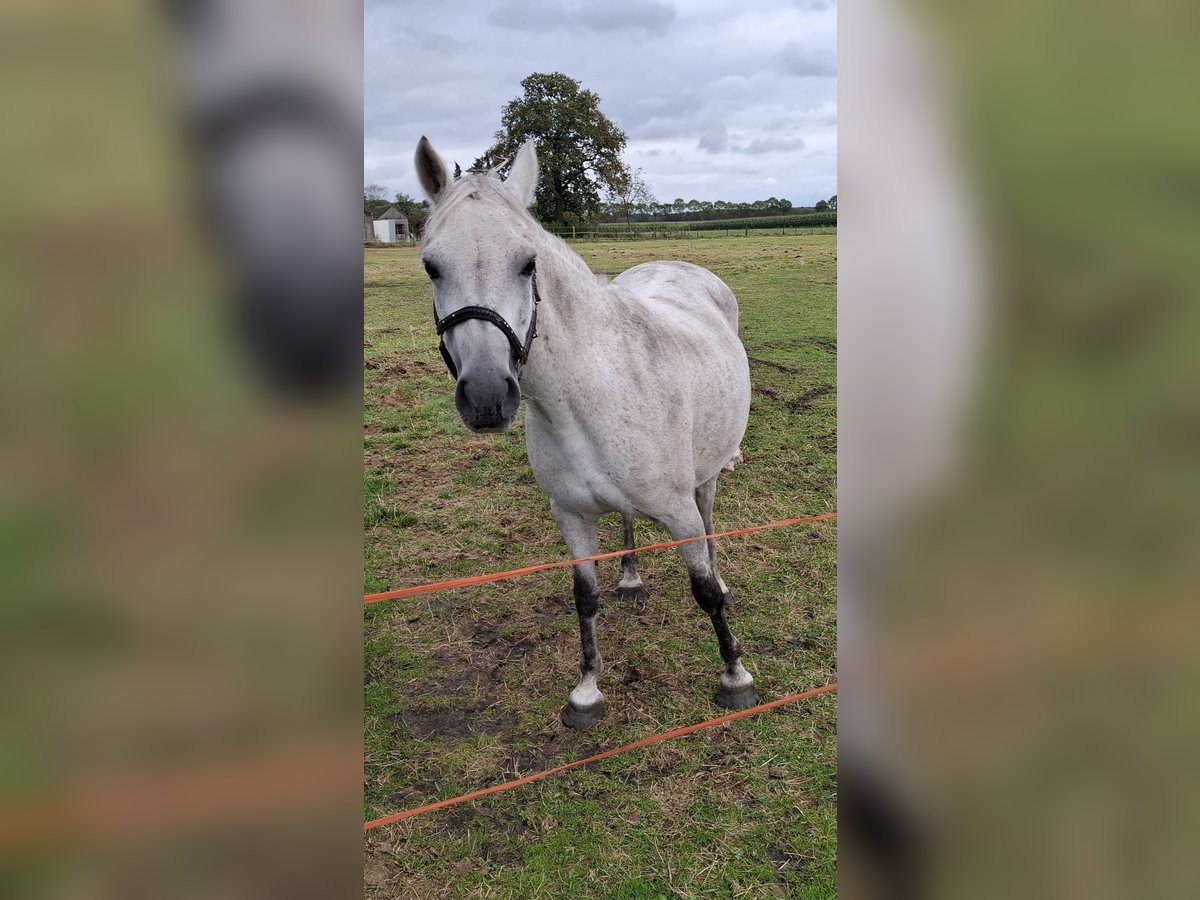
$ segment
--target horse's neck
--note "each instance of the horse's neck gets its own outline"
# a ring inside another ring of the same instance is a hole
[[[546,306],[553,325],[564,329],[563,337],[593,324],[605,314],[603,295],[605,288],[583,260],[564,242],[546,233],[539,248],[538,271],[539,284],[543,286],[548,300]]]
[[[562,241],[546,233],[538,249],[537,278],[540,299],[536,338],[531,349],[529,362],[522,377],[522,385],[531,395],[548,394],[543,389],[568,370],[577,368],[585,358],[578,352],[580,345],[605,332],[611,311],[604,285],[581,258]]]

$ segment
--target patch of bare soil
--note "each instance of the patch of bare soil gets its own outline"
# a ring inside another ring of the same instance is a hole
[[[754,652],[758,655],[773,658],[786,658],[791,657],[797,653],[820,649],[820,644],[816,641],[809,637],[794,637],[778,641],[764,643],[754,646]]]
[[[502,641],[497,643],[493,655],[495,663],[488,673],[493,681],[499,681],[505,666],[519,663],[538,647],[538,642],[528,638],[524,638],[514,641]]]
[[[408,448],[377,447],[366,450],[364,454],[364,465],[373,468],[395,468],[403,471],[403,478],[396,479],[397,499],[402,504],[434,496],[443,489],[453,485],[457,469],[447,461],[444,454],[429,451],[427,447],[416,444]],[[380,437],[384,433],[374,425],[364,430],[369,437]]]
[[[419,402],[419,398],[411,396],[405,396],[399,393],[389,392],[380,397],[379,407],[383,409],[402,409],[411,408],[417,406]]]
[[[475,864],[484,866],[488,864],[511,865],[523,863],[524,857],[523,846],[537,834],[535,828],[522,817],[515,817],[493,808],[479,804],[468,803],[454,807],[445,814],[445,825],[447,830],[458,833],[468,827],[488,835],[480,849],[480,858]]]
[[[751,365],[765,366],[790,375],[803,375],[801,370],[768,360],[750,357],[749,361]]]
[[[410,782],[392,793],[388,800],[394,808],[399,809],[411,807],[425,803],[428,799],[436,796],[439,785],[438,781],[427,779]]]
[[[439,661],[439,670],[436,675],[410,688],[413,697],[444,697],[467,698],[474,701],[481,701],[480,690],[484,682],[484,670],[465,664],[460,655],[454,654],[447,648],[439,648],[433,652],[433,658]]]
[[[565,618],[575,616],[575,609],[572,600],[564,594],[547,594],[535,599],[535,619],[540,626],[554,626]]]
[[[814,861],[812,857],[804,854],[795,852],[787,848],[772,845],[767,847],[767,856],[779,872],[790,871],[802,871]]]
[[[756,384],[752,386],[752,393],[767,397],[773,400],[780,400],[778,393],[770,387],[763,385]]]
[[[444,710],[411,710],[394,716],[411,730],[415,737],[425,740],[463,738],[478,733],[496,734],[498,730],[492,717],[486,713],[487,706],[473,704]]]
[[[823,385],[814,388],[802,394],[798,397],[786,403],[787,407],[794,411],[801,411],[811,406],[813,401],[832,392],[834,388],[830,385]]]
[[[405,360],[405,361],[388,365],[383,371],[384,379],[394,379],[406,377],[416,377],[442,374],[445,372],[438,363],[416,360]]]

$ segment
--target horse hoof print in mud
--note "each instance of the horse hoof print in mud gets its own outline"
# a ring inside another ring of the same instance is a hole
[[[710,270],[679,261],[636,265],[610,281],[594,274],[566,243],[545,231],[526,210],[534,198],[538,175],[537,154],[531,141],[519,150],[504,181],[496,170],[451,177],[444,162],[423,136],[414,155],[418,177],[432,205],[421,242],[421,261],[433,285],[434,313],[443,358],[455,382],[455,405],[466,427],[478,433],[508,430],[523,399],[528,457],[538,484],[550,497],[552,511],[572,559],[598,554],[598,518],[613,511],[623,515],[626,550],[634,547],[634,519],[660,522],[677,541],[713,533],[712,513],[719,473],[739,457],[751,401],[748,359],[738,335],[738,307],[731,289]],[[724,666],[714,699],[733,710],[758,703],[752,677],[739,662],[743,651],[727,625],[725,607],[732,599],[718,572],[715,541],[698,541],[678,547],[688,569],[695,600],[712,621]],[[599,722],[606,710],[598,682],[603,668],[596,629],[600,598],[595,561],[573,567],[574,598],[581,634],[581,678],[560,715],[564,726],[582,729]],[[644,606],[646,596],[632,553],[623,557],[618,595]]]

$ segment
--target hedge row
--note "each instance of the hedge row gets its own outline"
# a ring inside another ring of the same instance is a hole
[[[684,231],[734,230],[792,227],[818,227],[837,226],[837,215],[836,211],[722,220],[700,221],[681,223],[659,222],[624,224],[626,223],[602,223],[590,226],[591,230],[616,232],[643,231],[661,232],[675,230]]]

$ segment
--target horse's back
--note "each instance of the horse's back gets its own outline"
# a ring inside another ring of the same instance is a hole
[[[708,480],[738,456],[751,404],[748,360],[738,333],[738,306],[732,290],[715,273],[694,264],[671,261],[641,264],[626,271],[611,282],[622,325],[619,340],[625,347],[625,364],[619,368],[620,378],[627,380],[628,403],[642,410],[628,421],[638,421],[644,434],[656,434],[657,455],[671,459],[666,468],[680,472],[693,470],[696,485]]]
[[[659,261],[637,265],[618,275],[612,282],[644,300],[665,303],[678,309],[685,314],[707,318],[709,313],[715,311],[732,330],[735,337],[738,332],[738,306],[733,292],[723,280],[709,270],[695,264],[679,261]]]

